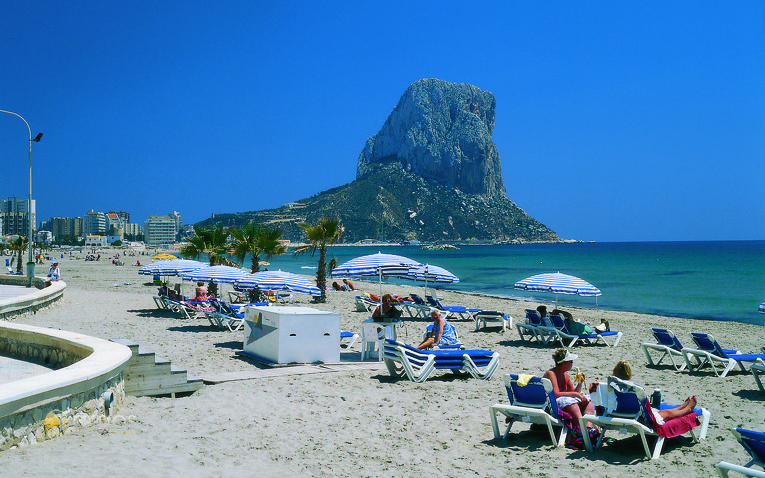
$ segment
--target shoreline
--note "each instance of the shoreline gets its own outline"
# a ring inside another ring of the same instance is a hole
[[[10,476],[37,476],[65,470],[68,475],[95,476],[94,455],[116,469],[134,470],[137,462],[150,472],[136,471],[133,475],[241,476],[256,467],[261,476],[346,476],[361,468],[366,476],[411,476],[437,473],[446,476],[505,476],[517,472],[530,476],[567,476],[584,473],[588,476],[626,478],[636,475],[711,476],[716,462],[747,463],[746,454],[729,433],[737,425],[765,432],[759,408],[765,395],[759,392],[751,374],[734,372],[721,379],[708,372],[692,374],[663,366],[649,367],[640,344],[653,341],[649,327],[671,328],[686,346],[691,345],[689,332],[711,332],[724,346],[750,353],[760,352],[762,326],[703,320],[695,321],[648,314],[567,307],[577,318],[594,324],[605,318],[624,335],[618,347],[574,346],[578,366],[587,376],[587,382],[606,379],[617,360],[630,361],[636,381],[650,391],[659,387],[666,402],[677,404],[693,393],[712,414],[707,440],[693,444],[688,436],[667,440],[659,460],[646,460],[637,437],[611,434],[616,440],[593,453],[551,447],[546,431],[531,430],[524,424],[515,425],[507,440],[494,440],[488,417],[489,405],[509,402],[501,377],[507,373],[540,375],[551,366],[554,349],[521,341],[514,326],[501,334],[496,326],[476,332],[474,321],[452,321],[465,347],[493,350],[501,355],[496,375],[485,382],[438,371],[422,384],[392,379],[386,370],[355,370],[241,380],[209,385],[189,396],[179,398],[127,397],[123,407],[105,423],[85,428],[73,428],[55,439],[0,453],[1,468]],[[103,254],[101,262],[61,259],[62,278],[68,285],[60,306],[14,320],[21,323],[72,331],[102,338],[127,338],[171,361],[172,365],[200,377],[250,371],[260,365],[235,353],[242,348],[243,333],[213,328],[205,318],[189,320],[158,311],[151,297],[157,290],[134,266],[113,266]],[[312,304],[309,297],[295,294],[293,305],[340,312],[342,329],[357,332],[368,313],[355,312],[354,296],[363,292],[379,293],[379,283],[353,280],[359,292],[329,292],[327,304]],[[499,310],[521,321],[525,308],[535,308],[538,303],[484,296],[477,293],[439,290],[445,304]],[[399,337],[409,343],[420,343],[427,320],[406,320],[398,328]],[[401,295],[421,291],[422,286],[383,284],[384,292]]]

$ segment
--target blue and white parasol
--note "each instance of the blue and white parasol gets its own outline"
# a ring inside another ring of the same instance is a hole
[[[201,268],[185,273],[181,274],[182,279],[187,281],[200,282],[227,283],[232,284],[239,279],[247,276],[249,273],[244,270],[234,267],[222,265],[210,266]]]
[[[414,267],[422,266],[422,264],[409,258],[403,256],[379,253],[373,254],[358,257],[350,260],[334,268],[331,273],[332,277],[364,276],[368,277],[377,276],[379,280],[380,288],[380,301],[382,301],[382,277],[408,277],[409,271]]]
[[[558,272],[554,273],[544,273],[529,277],[515,283],[514,288],[518,290],[522,290],[540,292],[548,292],[556,294],[556,305],[557,303],[557,294],[579,295],[589,297],[596,297],[603,294],[599,289],[583,279],[573,276]]]
[[[410,269],[407,275],[411,279],[425,282],[425,294],[427,297],[427,286],[428,282],[433,283],[455,283],[459,282],[459,278],[455,275],[447,270],[441,267],[429,264],[418,266]]]
[[[277,271],[263,271],[252,274],[248,274],[235,282],[235,287],[247,290],[252,289],[256,286],[262,290],[288,290],[299,293],[308,294],[314,296],[321,296],[321,290],[303,276],[279,270]]]

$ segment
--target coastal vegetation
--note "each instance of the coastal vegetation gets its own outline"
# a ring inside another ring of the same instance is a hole
[[[303,223],[298,224],[304,231],[306,244],[299,247],[293,252],[294,256],[310,252],[312,257],[318,249],[319,253],[319,259],[316,277],[316,284],[321,291],[321,296],[316,299],[317,302],[326,302],[326,279],[327,271],[326,254],[327,246],[338,242],[344,230],[339,219],[335,218],[324,217],[315,225]]]
[[[280,241],[282,234],[281,230],[268,228],[250,221],[249,223],[240,228],[234,228],[230,229],[230,234],[235,239],[231,247],[231,252],[237,260],[243,264],[248,254],[251,258],[251,273],[260,272],[260,253],[264,254],[266,261],[270,261],[273,256],[283,255],[286,251],[286,246]]]
[[[12,254],[16,254],[17,260],[17,274],[22,274],[22,258],[24,253],[27,249],[28,245],[28,238],[25,236],[18,236],[17,238],[10,241],[9,243],[9,247],[12,253]]]

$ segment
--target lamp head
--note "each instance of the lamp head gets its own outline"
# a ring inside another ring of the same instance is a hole
[[[42,139],[43,133],[39,132],[35,138],[31,141],[38,142]]]

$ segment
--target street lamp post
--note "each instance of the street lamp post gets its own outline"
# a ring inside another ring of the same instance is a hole
[[[19,117],[24,122],[28,129],[29,135],[29,192],[27,212],[29,220],[28,243],[28,261],[26,271],[28,279],[27,287],[31,287],[33,278],[35,274],[35,264],[33,260],[33,229],[34,223],[31,210],[32,198],[32,142],[39,142],[43,134],[39,132],[33,140],[31,133],[31,129],[28,123],[23,117],[16,113],[4,110],[0,110],[0,113],[7,113]]]

